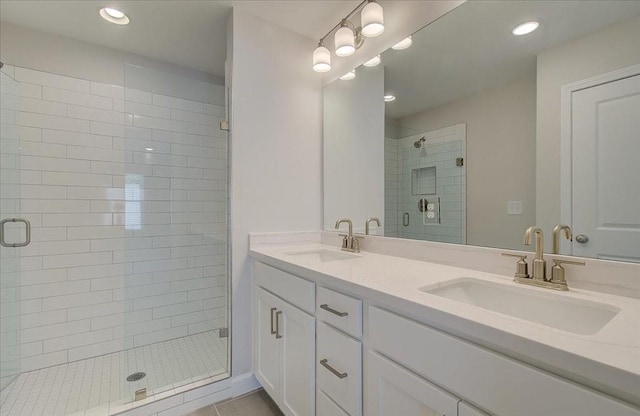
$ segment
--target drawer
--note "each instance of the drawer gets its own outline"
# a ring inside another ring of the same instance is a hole
[[[494,414],[526,416],[553,415],[609,416],[640,416],[640,411],[620,401],[541,370],[405,318],[372,306],[369,310],[368,329],[370,347],[395,361],[413,372],[470,401]]]
[[[354,337],[359,338],[362,336],[362,301],[326,288],[319,287],[317,291],[316,310],[316,314],[317,318]]]
[[[315,284],[309,281],[267,265],[258,261],[254,261],[253,266],[253,277],[256,284],[273,293],[290,303],[313,315],[315,314]]]
[[[317,349],[316,372],[317,388],[321,390],[349,414],[353,416],[361,415],[362,395],[362,362],[361,358],[362,350],[361,343],[339,332],[326,324],[318,322],[317,327]]]
[[[334,402],[324,393],[318,389],[316,401],[317,405],[316,416],[350,416],[346,413]]]

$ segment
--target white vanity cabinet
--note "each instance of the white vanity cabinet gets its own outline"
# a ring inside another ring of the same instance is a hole
[[[487,410],[490,414],[528,416],[552,415],[609,416],[640,416],[640,410],[597,392],[546,372],[432,328],[412,320],[376,307],[369,307],[367,324],[370,349],[392,360],[403,369],[407,370],[425,385],[429,383],[426,379],[444,389]],[[367,395],[376,395],[381,385],[374,380],[368,383]],[[368,401],[369,407],[364,413],[375,415],[376,402]],[[458,414],[472,414],[472,409],[466,404]],[[368,363],[365,372],[369,370],[368,380],[376,360]],[[410,389],[401,393],[395,392],[396,396],[410,396]],[[400,383],[396,383],[396,389],[404,388]]]
[[[261,263],[254,263],[254,374],[265,390],[287,416],[311,416],[315,414],[315,317],[302,309],[313,310],[315,285],[310,282]]]

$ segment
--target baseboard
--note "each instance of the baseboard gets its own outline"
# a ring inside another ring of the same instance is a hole
[[[248,373],[241,374],[237,376],[232,377],[231,382],[232,397],[237,397],[250,392],[258,389],[262,387],[259,383],[252,372],[246,372]]]

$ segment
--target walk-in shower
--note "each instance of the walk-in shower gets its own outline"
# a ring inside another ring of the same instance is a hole
[[[200,385],[229,376],[228,273],[228,139],[219,122],[226,119],[226,88],[218,82],[143,66],[124,64],[119,85],[102,81],[99,74],[87,73],[85,77],[70,76],[39,67],[24,67],[5,61],[0,73],[1,85],[0,219],[21,219],[3,223],[0,274],[0,412],[1,416],[110,415],[186,390],[196,382]],[[30,225],[31,242],[22,248],[15,245],[26,240],[26,220]]]

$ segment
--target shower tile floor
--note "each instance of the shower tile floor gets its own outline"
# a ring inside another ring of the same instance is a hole
[[[227,372],[227,338],[220,338],[216,330],[83,360],[23,373],[0,393],[0,416],[105,416],[130,408],[136,390],[147,387],[147,396],[162,397],[173,394],[175,389],[197,381],[218,376]],[[127,376],[140,371],[146,372],[146,377],[139,381],[126,382]]]

